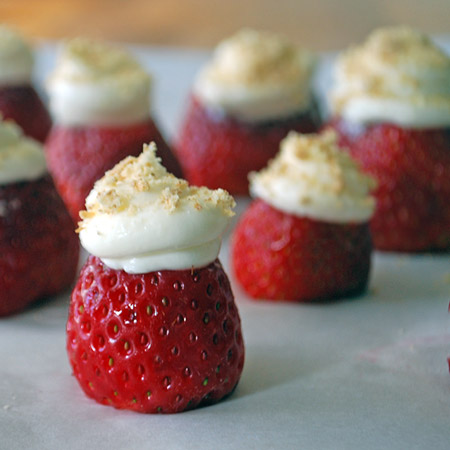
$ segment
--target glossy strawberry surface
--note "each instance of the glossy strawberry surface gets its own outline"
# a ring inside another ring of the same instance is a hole
[[[338,131],[342,144],[348,147],[353,157],[359,161],[363,169],[377,179],[378,187],[375,193],[377,204],[375,213],[371,222],[371,228],[375,247],[382,250],[394,251],[417,252],[433,250],[450,251],[450,129],[432,130],[406,129],[390,124],[374,125],[353,131],[344,121],[334,121],[330,125]]]
[[[133,275],[107,268],[97,257],[90,256],[81,272],[80,277],[72,295],[67,328],[67,350],[74,374],[87,395],[104,404],[145,413],[173,413],[216,402],[233,391],[241,375],[244,361],[244,349],[239,316],[227,276],[217,260],[206,267],[198,269],[174,271],[165,270],[139,275]]]
[[[203,106],[195,97],[191,97],[187,112],[175,150],[182,166],[186,179],[192,184],[200,186],[204,185],[212,189],[223,188],[233,194],[248,194],[248,181],[247,176],[250,171],[260,170],[267,164],[268,160],[275,156],[279,149],[279,143],[291,130],[308,133],[316,131],[318,127],[318,119],[314,108],[307,112],[299,115],[271,122],[253,124],[241,122],[229,117],[215,114]]]
[[[41,298],[53,295],[69,287],[75,277],[78,262],[79,244],[72,221],[57,193],[49,176],[36,181],[17,183],[0,187],[0,316],[7,315],[21,310],[31,303]]]
[[[79,221],[79,211],[85,208],[85,199],[91,190],[96,180],[102,177],[107,170],[129,155],[136,156],[142,152],[143,145],[154,141],[158,148],[157,155],[162,158],[162,162],[168,170],[178,176],[182,175],[177,161],[162,137],[153,121],[149,120],[142,123],[120,127],[66,127],[58,124],[52,128],[45,147],[47,163],[58,190],[75,222]]]
[[[372,247],[368,224],[332,224],[299,217],[282,212],[272,207],[261,200],[255,200],[243,215],[233,234],[231,251],[233,268],[235,277],[250,296],[259,299],[301,301],[323,300],[360,294],[366,289],[369,273]]]
[[[45,140],[51,128],[51,118],[44,104],[33,87],[29,86],[17,86],[12,87],[0,87],[0,112],[4,119],[10,119],[17,123],[23,130],[26,135],[35,139],[43,143]]]

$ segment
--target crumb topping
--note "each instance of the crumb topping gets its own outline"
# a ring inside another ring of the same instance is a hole
[[[219,44],[214,54],[213,59],[207,69],[207,75],[211,80],[225,84],[231,84],[254,85],[274,83],[291,83],[309,79],[314,65],[314,58],[310,53],[297,47],[282,36],[273,33],[256,31],[249,29],[244,29],[228,39]]]
[[[123,49],[113,45],[84,38],[76,38],[66,42],[63,46],[55,69],[47,81],[47,87],[50,99],[50,109],[55,121],[62,124],[72,126],[109,126],[124,125],[141,122],[149,118],[150,111],[151,77],[130,53]]]
[[[211,190],[205,187],[197,187],[189,186],[188,182],[177,178],[166,170],[156,155],[156,145],[152,143],[145,146],[138,158],[129,156],[116,165],[113,169],[106,172],[104,177],[97,181],[86,201],[86,210],[80,212],[80,216],[83,220],[79,224],[78,232],[85,227],[87,222],[98,214],[114,215],[118,214],[135,215],[148,208],[153,208],[164,211],[168,214],[173,214],[179,210],[191,209],[198,211],[205,209],[214,209],[226,216],[230,217],[234,215],[232,209],[235,205],[234,199],[224,189]]]
[[[373,98],[402,98],[413,105],[433,105],[446,108],[450,107],[450,57],[434,43],[428,36],[414,29],[404,26],[398,27],[384,28],[374,31],[362,45],[352,47],[338,59],[336,74],[336,84],[332,97],[333,107],[337,112],[341,112],[348,102],[354,98],[365,96]]]
[[[85,81],[88,79],[92,81],[105,78],[142,78],[148,81],[150,77],[130,54],[121,48],[102,42],[80,37],[68,41],[64,44],[56,74],[69,76],[72,81]]]
[[[257,173],[250,173],[250,182],[263,184],[270,193],[271,187],[276,185],[277,180],[289,180],[295,186],[299,188],[299,194],[297,200],[299,205],[306,205],[311,203],[311,194],[320,192],[337,197],[344,196],[365,196],[374,188],[376,184],[374,179],[362,173],[357,163],[348,153],[338,146],[336,133],[332,131],[327,131],[320,134],[304,135],[291,131],[281,144],[281,150],[275,159],[271,160],[266,168]]]
[[[360,47],[355,47],[349,51],[350,69],[352,68],[351,62],[355,63],[354,69],[358,70],[358,56],[362,56],[363,52],[367,52],[377,57],[377,59],[387,64],[409,63],[414,65],[435,68],[446,68],[450,67],[450,59],[441,49],[437,47],[427,35],[404,25],[399,27],[385,28],[376,30],[370,35],[365,43]]]

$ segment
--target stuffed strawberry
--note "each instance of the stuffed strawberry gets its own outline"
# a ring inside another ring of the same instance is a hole
[[[188,181],[196,185],[205,185],[211,188],[224,188],[234,194],[248,194],[248,172],[263,168],[278,151],[279,143],[290,130],[312,132],[318,129],[318,115],[314,100],[311,95],[310,80],[314,64],[311,54],[301,50],[280,36],[251,30],[243,30],[217,46],[213,60],[198,74],[176,147],[176,151]]]
[[[359,161],[364,170],[378,180],[378,187],[375,193],[377,204],[374,216],[371,221],[371,228],[375,245],[378,249],[410,252],[432,250],[450,250],[450,128],[445,130],[427,130],[405,129],[392,124],[378,124],[366,128],[364,132],[356,137],[350,136],[351,141],[350,150],[352,156]],[[343,141],[348,141],[345,124],[334,122],[334,129],[338,130]]]
[[[292,132],[281,142],[281,151],[262,172],[251,174],[251,192],[257,198],[243,215],[232,236],[232,260],[235,277],[250,296],[257,299],[296,301],[324,300],[363,293],[367,286],[372,248],[368,222],[374,207],[374,201],[368,194],[374,184],[372,179],[360,173],[359,169],[347,154],[336,146],[336,134],[329,132],[319,135],[302,135]]]
[[[0,113],[3,118],[12,120],[20,126],[26,135],[43,143],[51,127],[51,121],[49,113],[31,83],[33,64],[33,57],[31,49],[27,42],[14,30],[4,25],[0,25]]]
[[[46,172],[45,160],[42,147],[34,140],[23,137],[19,128],[12,123],[0,122],[0,303],[0,317],[20,311],[36,300],[56,294],[69,287],[74,279],[77,267],[79,247],[70,217],[56,191],[51,179]]]
[[[334,117],[329,125],[339,133],[341,143],[349,148],[352,156],[359,161],[363,169],[377,179],[378,187],[374,194],[378,203],[371,224],[371,230],[376,248],[383,250],[413,252],[435,250],[450,251],[450,92],[448,88],[450,76],[450,57],[441,50],[427,37],[417,31],[402,27],[396,27],[375,31],[362,46],[349,50],[339,60],[336,72],[336,81],[331,98]]]
[[[168,173],[155,156],[155,147],[146,147],[138,158],[128,157],[98,181],[87,199],[79,229],[82,245],[92,253],[82,270],[77,284],[72,294],[67,329],[67,350],[74,374],[87,395],[104,404],[145,413],[173,413],[216,402],[232,392],[239,380],[244,360],[244,348],[239,316],[227,276],[217,258],[222,234],[232,214],[233,200],[225,191],[189,187],[187,183]]]
[[[119,49],[84,39],[74,39],[66,44],[57,67],[49,82],[50,105],[56,121],[46,142],[46,155],[49,167],[59,192],[66,204],[75,222],[79,220],[79,211],[83,209],[85,200],[95,181],[122,159],[129,155],[137,156],[141,151],[144,142],[154,141],[158,146],[158,155],[169,171],[179,175],[181,171],[177,161],[171,152],[150,115],[150,77],[130,55]]]

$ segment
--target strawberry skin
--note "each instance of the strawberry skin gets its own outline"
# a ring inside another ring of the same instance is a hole
[[[244,348],[239,317],[228,279],[218,260],[203,268],[177,271],[166,270],[137,275],[111,269],[104,265],[98,257],[90,256],[82,270],[77,284],[72,294],[67,327],[67,350],[74,374],[86,394],[102,404],[145,413],[173,413],[216,402],[233,391],[243,370]]]
[[[79,221],[79,211],[84,209],[85,199],[91,190],[96,180],[103,176],[105,172],[129,155],[136,156],[141,153],[143,144],[154,141],[158,148],[158,155],[168,170],[177,176],[181,176],[181,170],[176,159],[162,137],[153,121],[149,120],[142,123],[119,127],[68,127],[57,125],[53,127],[47,140],[45,148],[47,163],[58,190],[75,222]]]
[[[276,121],[258,124],[243,123],[226,116],[217,116],[202,105],[193,95],[190,100],[186,117],[180,134],[176,151],[186,178],[190,183],[199,186],[206,186],[211,189],[222,188],[233,194],[248,194],[248,183],[247,176],[249,172],[262,169],[270,159],[274,157],[278,151],[280,141],[292,130],[307,133],[317,131],[318,123],[314,107],[307,113]]]
[[[37,140],[43,144],[51,128],[51,118],[46,108],[33,87],[29,86],[19,86],[17,87],[0,87],[0,111],[4,120],[9,119],[17,123],[23,130],[26,135]]]
[[[0,187],[0,316],[8,315],[21,310],[34,301],[44,297],[53,295],[69,287],[75,277],[78,261],[79,245],[72,221],[56,191],[49,176],[36,181],[17,183]]]
[[[361,294],[366,289],[369,273],[372,247],[368,224],[333,224],[299,217],[279,211],[261,200],[255,200],[243,215],[233,234],[231,253],[235,277],[250,296],[259,299],[295,301],[309,301]]]
[[[450,129],[430,130],[405,129],[391,124],[379,124],[364,128],[355,133],[349,132],[348,124],[342,121],[333,121],[330,126],[334,127],[340,136],[341,143],[348,146],[353,157],[359,161],[363,169],[377,179],[378,187],[374,194],[377,201],[376,211],[371,221],[371,228],[375,247],[382,250],[412,252],[435,250],[450,251]]]

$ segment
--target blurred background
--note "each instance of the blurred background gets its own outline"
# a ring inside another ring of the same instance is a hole
[[[325,51],[339,49],[364,38],[373,28],[391,24],[409,24],[431,34],[450,34],[450,0],[240,0],[0,0],[0,21],[13,25],[30,37],[56,39],[81,35],[131,43],[210,48],[224,37],[245,26],[282,32],[295,41],[311,49]]]

